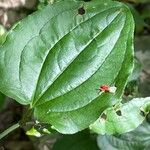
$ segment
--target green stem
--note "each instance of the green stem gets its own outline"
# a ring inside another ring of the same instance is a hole
[[[5,132],[0,133],[0,139],[1,139],[7,135],[11,132],[20,127],[19,123],[17,123],[13,125],[4,131]]]
[[[28,107],[26,110],[26,111],[23,116],[21,120],[20,119],[19,123],[21,127],[26,126],[26,123],[30,121],[31,120],[32,112],[33,114],[33,109],[32,109]]]
[[[26,110],[26,114],[25,112],[21,120],[17,123],[13,125],[4,131],[5,132],[0,133],[0,139],[1,139],[7,135],[11,132],[20,127],[22,127],[26,126],[26,124],[31,118],[33,111],[32,109],[28,108]]]

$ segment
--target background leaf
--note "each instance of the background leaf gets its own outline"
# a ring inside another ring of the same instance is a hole
[[[150,144],[150,125],[149,123],[145,121],[143,124],[133,131],[122,135],[117,135],[113,136],[109,135],[99,135],[97,140],[98,142],[98,144],[101,150],[111,149],[112,150],[149,150]]]
[[[104,112],[103,113],[100,117],[94,124],[90,125],[90,128],[97,133],[102,134],[120,134],[128,132],[134,129],[140,125],[143,121],[145,119],[146,115],[150,110],[149,106],[150,104],[150,97],[146,97],[148,98],[136,98],[127,103],[126,103],[121,106],[109,108]],[[105,118],[103,117],[105,114]]]
[[[90,134],[85,132],[83,132],[73,135],[65,135],[67,136],[62,135],[61,138],[58,139],[56,143],[55,142],[53,149],[51,150],[78,150],[76,149],[81,150],[99,150],[99,149],[96,142],[95,137],[91,135]]]

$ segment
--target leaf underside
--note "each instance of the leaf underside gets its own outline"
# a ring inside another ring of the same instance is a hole
[[[34,114],[39,121],[52,124],[60,133],[74,133],[86,128],[98,118],[101,113],[107,108],[113,105],[121,96],[128,77],[132,71],[133,65],[133,37],[134,25],[132,16],[128,8],[123,4],[116,2],[109,1],[104,3],[99,1],[89,2],[64,1],[50,5],[28,17],[14,26],[14,27],[9,33],[4,44],[0,47],[0,90],[5,94],[22,104],[29,105],[35,109]],[[115,94],[109,93],[98,94],[97,90],[101,84],[114,85],[118,88]],[[78,14],[78,9],[82,7],[84,4],[85,14],[83,15]]]

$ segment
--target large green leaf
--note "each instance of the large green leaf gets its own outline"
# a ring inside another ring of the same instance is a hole
[[[90,126],[91,129],[97,133],[102,134],[114,134],[118,133],[119,134],[128,132],[134,129],[140,125],[144,120],[146,116],[146,115],[150,110],[150,97],[146,97],[148,98],[138,98],[134,99],[127,103],[121,106],[109,108],[103,112],[103,113],[97,121],[91,125]]]
[[[85,132],[83,132],[76,134],[72,135],[68,136],[70,135],[65,135],[64,137],[64,135],[59,138],[54,145],[52,150],[99,150],[99,149],[97,145],[95,137]]]
[[[46,7],[42,10],[37,12],[20,22],[10,31],[4,44],[0,49],[0,90],[7,95],[13,98],[22,104],[30,104],[30,107],[35,109],[34,114],[39,121],[52,124],[59,132],[66,133],[73,133],[86,128],[98,118],[102,111],[114,104],[121,96],[126,83],[127,79],[131,72],[133,67],[133,37],[134,25],[132,16],[129,9],[124,4],[107,0],[109,1],[94,1],[85,3],[81,1],[62,1]],[[103,84],[114,85],[118,88],[115,94],[109,93],[98,94],[97,88]],[[84,6],[85,14],[82,15],[78,14],[78,9]]]
[[[99,135],[97,140],[98,142],[98,144],[101,150],[133,150],[149,150],[150,146],[150,125],[149,123],[145,121],[143,124],[133,131],[125,134],[112,136],[113,135]]]

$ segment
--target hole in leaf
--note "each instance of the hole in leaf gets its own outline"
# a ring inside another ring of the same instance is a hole
[[[101,116],[101,119],[102,117],[105,121],[107,118],[107,116],[104,112]]]
[[[119,111],[116,111],[116,113],[118,116],[122,116],[122,114],[121,110],[117,110]]]
[[[144,117],[146,116],[145,112],[142,110],[140,110],[140,115]]]
[[[115,105],[114,103],[113,107],[117,106]]]
[[[85,10],[83,6],[82,7],[78,9],[78,14],[82,15],[85,14]]]

